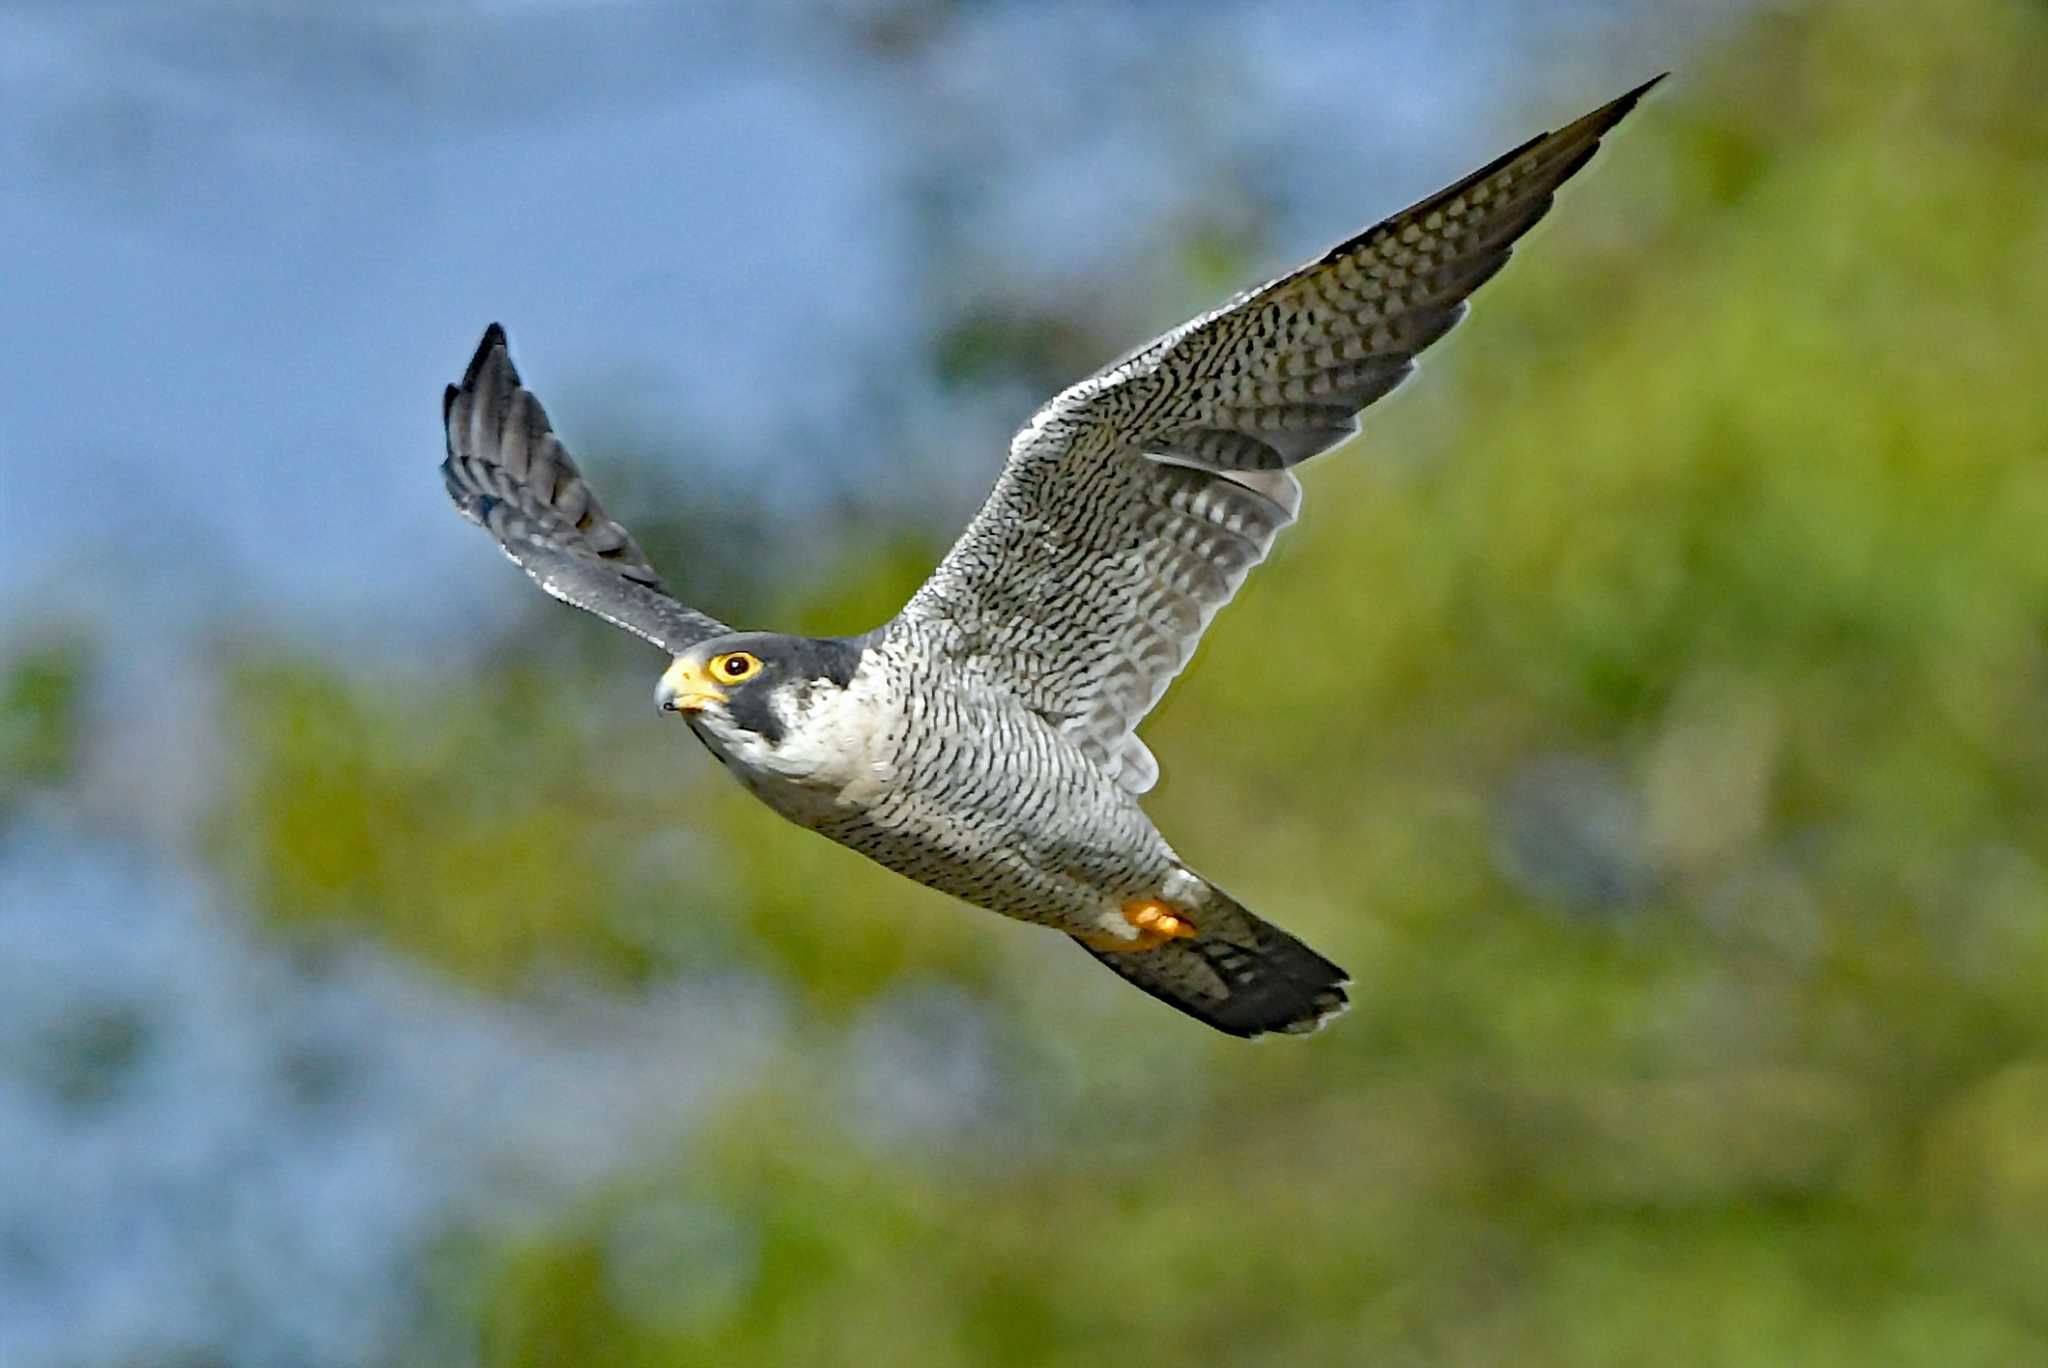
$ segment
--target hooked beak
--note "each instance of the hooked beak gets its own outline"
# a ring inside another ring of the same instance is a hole
[[[712,703],[724,703],[728,697],[698,668],[678,658],[662,676],[656,690],[657,704],[664,712],[697,713]]]

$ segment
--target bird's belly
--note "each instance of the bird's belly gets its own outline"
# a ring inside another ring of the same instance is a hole
[[[816,830],[910,879],[994,912],[1074,930],[1098,928],[1104,909],[1127,897],[1141,896],[1143,862],[1119,851],[1058,849],[1040,833],[962,823],[956,813],[915,803],[893,805],[888,811],[819,825]]]
[[[1040,719],[1001,703],[980,705],[955,700],[905,730],[892,782],[860,807],[827,814],[806,824],[906,877],[994,911],[1071,930],[1095,930],[1106,907],[1154,891],[1175,863],[1170,850],[1129,796]]]

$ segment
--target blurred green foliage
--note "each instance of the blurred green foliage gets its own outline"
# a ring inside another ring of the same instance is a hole
[[[55,784],[67,778],[79,760],[84,696],[90,672],[91,650],[81,639],[65,635],[32,644],[0,668],[0,822],[31,788]]]
[[[1167,774],[1151,810],[1192,863],[1354,969],[1356,1010],[1323,1038],[1247,1049],[1122,990],[1051,937],[961,909],[772,819],[645,707],[656,661],[546,655],[571,616],[547,605],[464,678],[433,687],[342,678],[302,661],[245,661],[228,690],[247,769],[215,847],[272,917],[365,923],[452,973],[507,988],[554,964],[625,979],[743,966],[788,990],[796,1045],[703,1138],[550,1231],[483,1253],[475,1311],[488,1362],[505,1364],[888,1363],[2023,1363],[2048,1353],[2048,730],[2048,102],[2048,10],[2012,0],[1961,0],[1939,12],[1890,0],[1769,9],[1713,60],[1690,61],[1622,131],[1409,390],[1369,416],[1363,441],[1308,471],[1309,511],[1147,730]],[[972,1121],[914,1138],[849,1122],[842,1047],[878,1010],[937,986],[981,1005],[1001,1091]],[[776,621],[822,632],[870,626],[916,585],[933,548],[892,532],[886,546],[835,549]],[[1063,334],[1056,318],[963,334],[936,364],[982,375],[994,349]]]

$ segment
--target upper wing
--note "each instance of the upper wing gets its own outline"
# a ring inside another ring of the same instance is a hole
[[[524,388],[509,358],[503,329],[495,322],[487,328],[459,386],[448,386],[443,402],[448,454],[441,467],[448,493],[462,513],[493,534],[507,555],[548,593],[678,654],[699,642],[729,631],[724,624],[677,601],[662,588],[659,577],[625,527],[609,519],[550,425],[538,398]]]
[[[1204,628],[1299,511],[1300,488],[1289,468],[1354,434],[1357,413],[1409,375],[1416,355],[1457,323],[1469,295],[1507,261],[1513,242],[1545,213],[1558,186],[1580,168],[1654,80],[1555,133],[1540,135],[1457,183],[1325,253],[1322,257],[1176,329],[1057,396],[1017,436],[994,492],[902,617],[947,631],[950,650],[1024,698],[1136,793],[1156,781],[1157,767],[1133,731],[1189,658]]]

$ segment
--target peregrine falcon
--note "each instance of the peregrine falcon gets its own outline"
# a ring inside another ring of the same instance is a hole
[[[1136,729],[1189,658],[1208,623],[1297,516],[1302,491],[1291,468],[1354,435],[1358,413],[1404,380],[1419,353],[1459,321],[1466,303],[1654,80],[1555,132],[1538,136],[1429,198],[1151,342],[1056,396],[1017,434],[990,497],[933,574],[892,621],[859,636],[818,639],[734,629],[672,597],[630,533],[608,516],[509,360],[504,331],[493,323],[445,404],[445,484],[455,503],[549,594],[646,639],[672,656],[655,695],[743,785],[775,811],[912,879],[984,908],[1062,931],[1134,986],[1232,1036],[1311,1032],[1347,1007],[1347,976],[1332,962],[1249,910],[1179,858],[1139,805],[1159,771]]]

